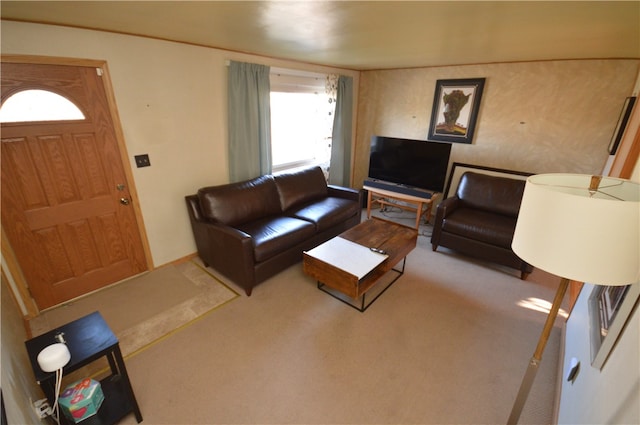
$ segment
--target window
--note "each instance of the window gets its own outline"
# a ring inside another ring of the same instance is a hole
[[[314,165],[319,165],[326,171],[329,167],[333,121],[335,105],[334,96],[326,92],[327,75],[321,74],[304,73],[295,71],[271,69],[271,131],[272,167],[274,172],[287,170]]]
[[[39,121],[54,121],[81,120],[86,119],[84,115],[76,105],[64,97],[49,91],[32,89],[21,91],[12,95],[5,101],[0,109],[0,123],[7,123]]]

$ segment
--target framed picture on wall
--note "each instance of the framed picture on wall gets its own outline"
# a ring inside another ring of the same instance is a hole
[[[454,142],[472,144],[480,103],[485,82],[485,78],[437,80],[432,110],[428,139],[433,141]]]
[[[609,155],[615,155],[616,152],[623,135],[634,105],[635,103],[636,97],[627,97],[624,102],[620,115],[609,145],[608,149]]]
[[[591,363],[594,368],[602,369],[608,357],[613,350],[618,338],[622,332],[625,325],[640,298],[640,285],[634,284],[625,286],[595,286],[588,299],[588,307],[590,323]]]

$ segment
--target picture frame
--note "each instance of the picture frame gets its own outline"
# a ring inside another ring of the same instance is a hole
[[[473,140],[480,104],[486,78],[467,79],[437,80],[434,96],[430,125],[428,133],[428,140],[471,144]]]
[[[626,324],[640,299],[640,285],[635,284],[624,286],[594,286],[588,300],[589,326],[591,353],[591,366],[601,370],[604,366]]]
[[[615,155],[618,147],[623,135],[625,130],[636,100],[636,97],[627,97],[625,100],[610,142],[608,147],[608,151],[610,155]]]

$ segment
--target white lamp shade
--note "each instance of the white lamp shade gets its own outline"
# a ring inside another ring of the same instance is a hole
[[[37,359],[39,365],[42,370],[46,372],[53,372],[64,367],[69,361],[71,357],[67,346],[63,343],[56,343],[46,347],[38,354]]]
[[[602,285],[627,285],[637,282],[640,278],[640,185],[623,179],[603,177],[598,190],[592,194],[589,190],[591,176],[571,174],[543,174],[528,177],[512,244],[513,251],[522,259],[535,267],[568,279]]]

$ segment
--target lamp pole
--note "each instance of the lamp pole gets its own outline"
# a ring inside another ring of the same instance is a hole
[[[551,309],[548,315],[542,332],[535,351],[531,359],[525,374],[508,420],[508,425],[515,425],[518,421],[536,375],[545,348],[559,311],[562,302],[569,285],[570,280],[566,278],[562,278],[557,290]]]

